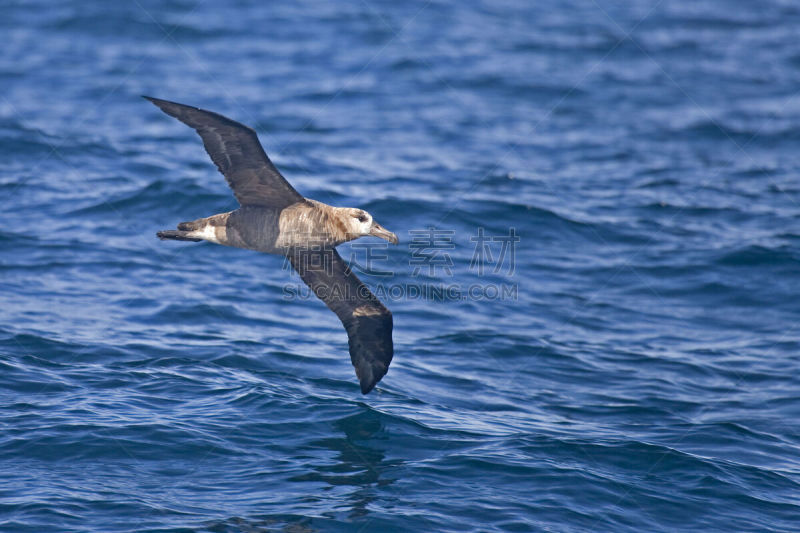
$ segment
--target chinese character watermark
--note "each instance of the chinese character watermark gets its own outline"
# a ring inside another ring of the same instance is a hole
[[[471,242],[475,243],[473,255],[469,266],[470,270],[477,270],[478,275],[484,275],[484,269],[487,265],[493,267],[492,272],[496,274],[500,272],[503,267],[507,262],[507,275],[510,276],[515,273],[516,244],[521,240],[514,227],[510,227],[508,235],[490,236],[486,236],[483,228],[478,228],[477,235],[470,238]],[[493,247],[497,253],[497,260],[492,252]],[[497,250],[498,246],[494,243],[499,243],[499,253]]]
[[[288,250],[284,268],[297,268],[304,280],[306,273],[316,272],[317,280],[336,278],[341,274],[337,269],[345,269],[372,277],[384,278],[378,283],[369,283],[376,297],[387,300],[416,299],[439,302],[456,301],[505,300],[518,298],[518,284],[507,282],[476,282],[475,278],[463,278],[463,272],[457,272],[458,265],[465,265],[469,258],[468,269],[474,275],[495,274],[510,278],[516,271],[516,248],[521,239],[515,228],[511,227],[504,233],[490,234],[483,228],[477,228],[469,238],[471,253],[464,241],[456,241],[456,230],[429,227],[425,229],[409,230],[408,253],[389,248],[386,242],[359,241],[349,245],[349,258],[338,261],[334,249],[317,245],[320,239],[309,238],[309,245],[300,250]],[[435,283],[409,283],[401,279],[391,281],[399,274],[386,266],[392,256],[396,261],[398,255],[407,257],[408,271],[401,274],[415,278],[422,275],[430,278],[448,276],[456,278],[449,283],[442,281]],[[301,299],[318,292],[298,284],[298,288],[284,287],[285,299]],[[372,297],[368,292],[363,295],[335,294],[334,298],[368,299]],[[354,286],[343,286],[345,292],[350,291]],[[359,284],[359,288],[369,292],[367,286]]]
[[[381,269],[380,265],[384,262],[388,260],[388,242],[356,242],[351,245],[352,251],[348,262],[351,269],[369,275],[381,277],[390,277],[394,275],[393,271]]]
[[[456,230],[443,230],[430,227],[424,230],[410,230],[409,232],[412,238],[409,244],[411,255],[408,266],[414,266],[412,277],[418,276],[422,267],[427,266],[429,276],[435,276],[437,267],[441,268],[447,275],[452,276],[453,261],[450,255],[446,250],[451,250],[456,247],[452,240]]]

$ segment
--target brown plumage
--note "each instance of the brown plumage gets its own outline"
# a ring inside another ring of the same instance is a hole
[[[341,320],[348,334],[350,355],[363,393],[367,394],[386,373],[393,356],[392,330],[393,324],[391,313],[352,272],[335,249],[336,245],[367,235],[377,236],[397,245],[397,237],[374,221],[369,213],[361,209],[335,207],[302,197],[283,177],[264,152],[254,130],[218,114],[193,107],[154,98],[145,97],[166,113],[195,129],[202,139],[206,150],[219,170],[225,177],[240,205],[237,210],[178,224],[177,230],[167,230],[156,233],[162,239],[209,242],[286,256],[306,284]]]

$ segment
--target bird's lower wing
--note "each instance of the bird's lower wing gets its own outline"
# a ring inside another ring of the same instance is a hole
[[[351,359],[360,383],[362,393],[367,394],[386,373],[393,356],[392,328],[393,322],[391,313],[359,279],[350,269],[335,249],[314,250],[294,249],[289,255],[290,261],[303,280],[311,289],[341,320],[348,334]]]

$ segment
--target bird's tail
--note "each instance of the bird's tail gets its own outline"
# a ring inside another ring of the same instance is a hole
[[[198,242],[204,239],[188,236],[192,233],[191,231],[177,230],[165,230],[157,232],[157,237],[162,240],[170,240],[189,241]]]
[[[227,244],[226,229],[226,224],[230,213],[224,213],[202,218],[192,221],[182,222],[177,225],[177,230],[166,230],[158,232],[157,236],[163,240],[200,241],[204,240],[218,244]]]

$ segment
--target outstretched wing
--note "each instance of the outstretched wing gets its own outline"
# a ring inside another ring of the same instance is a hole
[[[150,97],[143,96],[167,114],[194,128],[202,138],[206,150],[219,170],[225,177],[241,206],[259,206],[281,208],[303,200],[302,196],[290,185],[271,162],[261,146],[254,130],[219,114],[193,107]]]
[[[393,322],[391,313],[359,279],[350,269],[335,249],[314,250],[296,249],[289,253],[290,261],[303,280],[311,289],[341,320],[348,334],[351,360],[360,383],[362,393],[367,394],[386,373],[393,356],[392,328]]]

